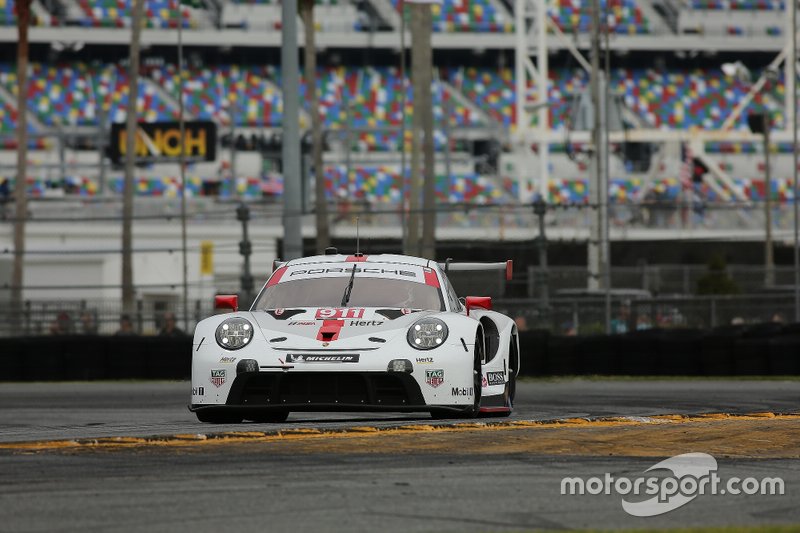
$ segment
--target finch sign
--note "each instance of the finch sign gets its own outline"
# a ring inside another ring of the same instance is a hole
[[[158,122],[156,123],[141,123],[137,125],[136,153],[137,161],[156,162],[166,161],[177,162],[180,158],[180,122]],[[214,161],[216,157],[217,132],[215,123],[209,121],[187,121],[184,125],[184,144],[186,159],[190,161]],[[109,154],[110,159],[115,163],[123,163],[125,159],[127,134],[125,123],[113,123],[111,130],[111,140]]]

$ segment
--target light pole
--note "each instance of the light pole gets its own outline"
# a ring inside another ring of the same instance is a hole
[[[539,269],[538,282],[540,290],[540,307],[543,314],[546,313],[549,306],[549,283],[547,268],[548,268],[547,253],[547,242],[545,230],[545,217],[547,209],[547,205],[544,199],[540,197],[533,203],[533,213],[538,217],[539,234],[536,239],[537,243],[539,263]]]
[[[765,238],[764,260],[765,272],[764,282],[766,287],[772,287],[775,282],[774,259],[774,250],[772,232],[771,170],[770,159],[770,132],[771,128],[769,111],[748,115],[748,125],[753,133],[761,134],[763,139],[764,163],[764,192]],[[773,69],[768,69],[765,75],[766,79],[765,90],[769,90],[778,77],[778,73]]]
[[[770,287],[774,285],[774,251],[772,233],[771,180],[770,151],[770,117],[768,112],[762,113],[763,126],[764,154],[765,197],[764,201],[765,215],[765,286]]]
[[[252,254],[252,244],[249,238],[248,227],[250,219],[250,208],[242,201],[236,209],[237,220],[241,221],[242,227],[242,239],[239,244],[239,249],[240,253],[243,257],[243,267],[242,274],[240,279],[242,296],[249,306],[253,297],[254,281],[251,270],[250,257]]]

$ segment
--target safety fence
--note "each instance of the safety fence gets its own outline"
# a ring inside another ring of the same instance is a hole
[[[167,301],[137,300],[132,312],[124,312],[120,299],[108,300],[25,300],[21,312],[14,311],[6,304],[0,307],[0,336],[91,335],[113,335],[128,326],[122,324],[126,317],[129,321],[129,329],[123,333],[147,336],[159,335],[166,326],[166,319],[171,316],[175,318],[175,327],[191,334],[197,322],[215,313],[212,302],[204,300],[191,300],[185,310],[180,299],[176,298]]]
[[[781,323],[792,320],[795,316],[795,299],[793,293],[695,296],[681,296],[658,298],[642,298],[641,294],[632,294],[616,291],[610,297],[609,318],[611,333],[617,334],[655,329],[696,328],[707,329],[730,325],[748,325],[771,321]],[[495,300],[494,309],[515,318],[521,328],[539,329],[567,336],[606,333],[606,302],[602,293],[594,292],[587,296],[567,298],[554,298],[544,302],[538,299]]]
[[[176,328],[191,334],[197,322],[215,313],[211,299],[190,300],[184,309],[179,297],[168,301],[137,300],[133,312],[124,313],[120,300],[26,300],[21,311],[16,313],[5,302],[0,308],[0,337],[68,335],[112,335],[124,328],[122,317],[130,318],[130,330],[124,332],[144,336],[154,336],[164,332],[167,317],[174,317]],[[612,333],[618,334],[649,329],[694,328],[712,328],[728,325],[747,325],[770,321],[785,322],[795,318],[795,294],[790,291],[756,294],[696,296],[644,297],[645,291],[615,290],[611,294],[609,319]],[[606,332],[606,308],[603,293],[595,291],[583,295],[543,299],[494,299],[494,309],[515,318],[521,328],[545,330],[558,335],[592,335]]]
[[[711,236],[720,229],[729,238],[731,230],[764,231],[766,226],[765,202],[761,199],[716,201],[694,204],[676,198],[671,200],[647,201],[619,200],[610,202],[608,208],[609,224],[612,232],[638,230],[681,230]],[[500,201],[496,198],[467,201],[448,197],[448,201],[439,201],[435,207],[437,228],[480,228],[495,231],[502,237],[505,231],[522,230],[538,234],[538,219],[532,203],[520,203],[516,200]],[[107,223],[121,220],[121,196],[106,196],[92,197],[34,197],[29,200],[26,220],[32,224],[58,222]],[[208,197],[186,197],[187,221],[194,225],[236,223],[235,205],[242,200],[250,207],[253,224],[274,223],[281,221],[282,207],[280,197],[251,199],[234,196],[224,198]],[[332,226],[349,227],[355,226],[357,216],[360,227],[385,228],[400,228],[409,214],[393,196],[388,199],[372,199],[341,197],[330,198],[327,208]],[[544,222],[547,230],[589,228],[598,223],[598,205],[585,200],[563,200],[556,197],[545,204]],[[179,221],[180,196],[165,194],[136,202],[133,221]],[[794,226],[794,203],[784,199],[770,204],[770,217],[773,230],[791,232]],[[0,221],[15,221],[17,216],[11,197],[0,193]],[[304,214],[313,215],[312,202],[306,197],[304,204]]]
[[[655,295],[690,295],[695,294],[703,281],[715,276],[727,279],[734,288],[742,293],[757,293],[765,291],[767,285],[767,269],[762,265],[729,264],[720,271],[710,272],[708,265],[694,264],[655,264],[635,266],[613,266],[610,271],[611,286],[617,288],[641,289]],[[584,288],[588,286],[591,276],[586,266],[558,266],[545,269],[535,266],[529,266],[526,273],[519,273],[518,278],[527,282],[527,293],[529,297],[540,297],[545,288],[550,296],[556,296],[563,290]],[[771,268],[772,279],[769,283],[772,287],[791,290],[795,281],[795,268],[791,265],[777,265]]]

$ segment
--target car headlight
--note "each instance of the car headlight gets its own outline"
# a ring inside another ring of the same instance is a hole
[[[217,343],[222,347],[229,350],[237,350],[247,345],[253,337],[253,328],[250,322],[243,318],[228,318],[217,327],[215,335]]]
[[[416,349],[427,350],[435,348],[443,344],[448,335],[448,329],[446,325],[442,320],[435,318],[425,318],[414,323],[408,331],[407,338],[409,344]]]

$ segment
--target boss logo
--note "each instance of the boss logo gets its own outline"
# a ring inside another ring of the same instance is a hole
[[[486,377],[487,383],[489,386],[494,385],[505,384],[505,377],[504,372],[500,371],[496,371],[494,372],[487,372]]]

